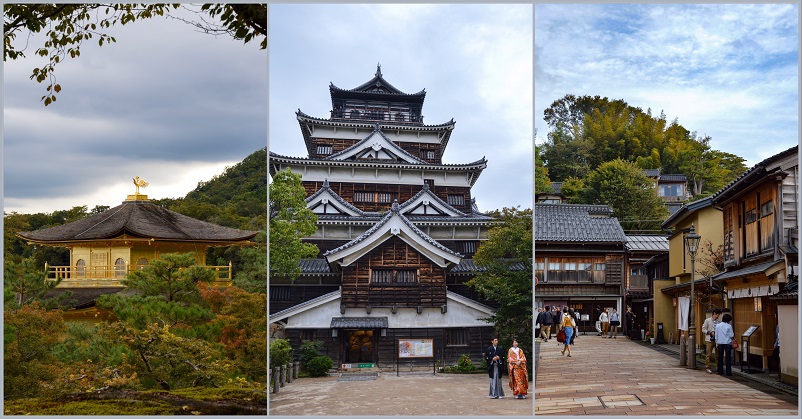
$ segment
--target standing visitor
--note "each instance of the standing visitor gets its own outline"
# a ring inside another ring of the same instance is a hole
[[[563,318],[562,327],[565,332],[566,338],[565,337],[564,347],[561,352],[564,356],[567,349],[568,352],[568,357],[571,357],[570,345],[572,344],[571,339],[573,335],[576,328],[576,324],[574,320],[574,314],[573,309],[564,309],[565,312]]]
[[[725,313],[722,318],[722,322],[718,323],[715,327],[715,337],[718,355],[717,366],[717,373],[720,375],[724,375],[724,359],[726,354],[726,376],[731,376],[732,350],[732,339],[734,336],[734,332],[730,323],[733,319],[729,313]]]
[[[487,368],[490,379],[490,388],[489,397],[493,399],[504,397],[503,387],[501,383],[501,376],[503,372],[504,364],[504,359],[505,353],[503,347],[499,346],[497,338],[493,338],[491,346],[489,346],[485,352],[485,357],[487,365]]]
[[[610,316],[610,325],[611,329],[610,336],[607,338],[616,338],[620,324],[620,317],[616,309],[614,307]]]
[[[608,335],[610,327],[609,319],[608,310],[605,308],[599,317],[599,319],[601,326],[601,332],[600,336],[606,337]]]
[[[513,393],[515,399],[526,399],[528,387],[528,379],[527,362],[523,350],[518,347],[519,343],[516,339],[513,339],[512,344],[507,356],[509,376],[509,386]]]
[[[553,318],[552,314],[550,310],[550,306],[545,306],[545,309],[542,314],[540,324],[541,322],[541,337],[543,340],[543,342],[547,342],[550,337],[551,329],[553,322]]]
[[[635,316],[633,312],[632,314],[631,307],[627,305],[627,310],[625,314],[626,326],[626,333],[631,340],[634,326],[634,322]]]
[[[719,317],[722,311],[718,308],[715,308],[710,318],[708,318],[703,322],[702,331],[705,336],[706,355],[705,360],[706,371],[712,375],[711,363],[716,370],[717,361],[715,355],[715,350],[716,342],[714,337],[715,335],[715,327],[719,322]]]
[[[542,312],[542,308],[538,307],[537,310],[536,320],[535,331],[535,337],[539,337],[541,333],[541,328]]]

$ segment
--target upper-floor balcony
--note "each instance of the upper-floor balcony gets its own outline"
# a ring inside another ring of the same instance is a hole
[[[101,287],[124,287],[122,281],[127,274],[143,268],[143,265],[127,265],[85,266],[51,266],[46,263],[47,280],[52,281],[62,280],[56,287],[58,288]],[[211,265],[200,265],[214,272],[214,286],[230,286],[232,279],[232,265],[230,261],[228,265],[215,266]]]
[[[377,122],[387,122],[407,124],[423,124],[423,116],[404,112],[397,112],[377,110],[360,110],[354,109],[348,110],[336,109],[331,111],[331,120],[353,120]]]

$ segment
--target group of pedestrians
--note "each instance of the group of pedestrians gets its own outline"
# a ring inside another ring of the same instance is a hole
[[[512,346],[506,353],[503,347],[499,345],[498,338],[493,338],[491,345],[486,349],[485,354],[486,363],[490,381],[490,386],[489,397],[493,399],[504,399],[504,391],[501,380],[503,372],[507,369],[509,377],[509,387],[513,393],[513,397],[517,399],[526,399],[529,384],[527,366],[527,360],[523,350],[519,346],[517,339],[512,339]]]
[[[706,372],[712,374],[714,367],[719,375],[732,376],[731,369],[734,345],[738,344],[733,340],[734,332],[731,323],[733,319],[732,315],[728,313],[721,315],[722,311],[718,308],[715,308],[710,318],[707,318],[703,324],[702,331],[705,336],[706,355],[705,360]]]
[[[600,314],[599,319],[601,330],[599,336],[602,336],[604,338],[617,338],[618,333],[620,326],[620,317],[617,310],[614,308],[612,309],[612,313],[609,313],[609,309],[605,308]]]

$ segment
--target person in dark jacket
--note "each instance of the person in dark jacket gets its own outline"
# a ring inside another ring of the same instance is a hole
[[[543,342],[547,342],[550,337],[551,328],[553,323],[553,319],[551,311],[549,306],[545,306],[545,310],[541,314],[541,321],[540,319],[541,327],[541,336],[540,336],[543,340]]]
[[[504,397],[503,387],[501,383],[501,378],[506,362],[506,352],[503,347],[499,345],[498,338],[493,338],[492,343],[485,351],[485,357],[487,365],[487,368],[490,379],[490,388],[489,397],[495,399]]]

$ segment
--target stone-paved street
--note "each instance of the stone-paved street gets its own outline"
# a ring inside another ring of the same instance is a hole
[[[789,395],[763,385],[755,384],[739,376],[727,377],[706,373],[703,362],[693,371],[679,365],[678,358],[621,336],[616,339],[604,339],[595,335],[580,335],[572,348],[572,358],[561,355],[562,345],[558,345],[555,339],[540,344],[540,355],[535,388],[535,415],[727,415],[732,416],[755,415],[798,415],[798,401],[796,396]]]
[[[384,373],[373,381],[338,381],[338,377],[302,378],[285,385],[278,393],[269,395],[269,412],[271,416],[311,415],[362,416],[441,416],[531,416],[533,411],[532,400],[532,383],[530,383],[529,399],[514,399],[508,385],[508,376],[503,377],[504,392],[508,396],[503,399],[488,399],[489,381],[487,374],[440,374],[402,375],[398,377],[393,373]]]

